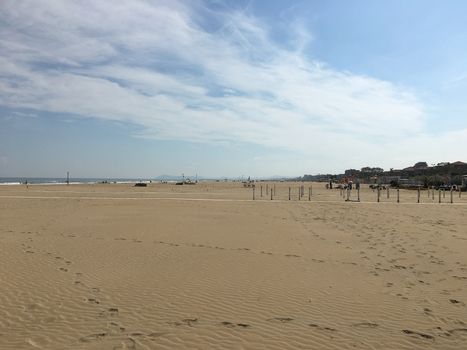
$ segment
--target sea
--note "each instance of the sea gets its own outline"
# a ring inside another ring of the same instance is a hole
[[[33,177],[29,178],[25,177],[0,177],[0,185],[12,185],[31,184],[50,185],[54,185],[67,184],[67,178],[43,178]],[[143,182],[147,183],[154,182],[159,182],[160,180],[145,179],[123,178],[69,178],[69,184],[86,184],[109,183],[134,183]]]

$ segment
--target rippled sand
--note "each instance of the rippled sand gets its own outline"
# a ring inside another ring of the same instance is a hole
[[[153,184],[146,188],[135,188],[130,185],[0,186],[0,349],[381,349],[467,349],[467,193],[460,200],[455,193],[453,205],[447,192],[440,205],[423,191],[420,204],[416,203],[416,191],[401,191],[401,203],[395,203],[395,192],[381,194],[381,203],[375,203],[376,194],[368,189],[362,191],[362,203],[345,202],[337,190],[325,190],[323,184],[313,184],[313,197],[308,201],[308,183],[304,195],[298,202],[298,184],[277,183],[273,202],[263,183],[263,198],[258,184],[255,191],[256,200],[252,201],[252,189],[243,188],[241,184],[211,183],[192,186]],[[291,186],[291,202],[287,198]]]

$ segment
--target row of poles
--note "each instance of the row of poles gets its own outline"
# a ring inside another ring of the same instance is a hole
[[[268,199],[270,195],[270,200],[273,200],[276,195],[276,185],[274,184],[270,188],[267,183],[265,187],[266,196]],[[344,189],[340,188],[340,195],[347,201],[355,201],[351,199],[351,189]],[[298,187],[298,195],[297,197],[299,201],[304,197],[305,191],[305,186],[302,185]],[[445,198],[445,189],[438,189],[438,203],[443,203],[441,198]],[[379,186],[376,190],[377,198],[376,196],[377,202],[381,202],[381,194],[382,190]],[[397,203],[400,203],[400,191],[398,187],[396,190],[396,199]],[[308,188],[308,200],[311,201],[312,193],[312,184]],[[417,203],[420,203],[421,194],[421,190],[419,187],[417,190]],[[357,195],[356,201],[361,202],[360,201],[360,189],[358,188],[356,189]],[[288,187],[288,200],[291,200],[292,196],[291,187]],[[390,197],[390,191],[389,187],[386,187],[386,196],[388,200]],[[435,190],[433,187],[431,190],[431,197],[433,201],[435,198]],[[450,203],[453,203],[453,190],[451,187],[450,192]],[[253,200],[256,200],[255,186],[252,189],[252,194]],[[263,184],[260,187],[260,197],[263,198]],[[429,199],[430,197],[430,188],[427,192]],[[459,198],[461,198],[461,192],[459,189]]]
[[[270,189],[268,184],[266,184],[266,197],[270,196],[270,200],[273,200],[276,195],[276,187],[275,183]],[[298,199],[299,201],[304,197],[305,193],[305,185],[304,187],[303,185],[298,187]],[[312,193],[312,186],[311,184],[308,188],[308,200],[311,201]],[[290,186],[288,189],[288,200],[291,200],[292,196],[292,190]],[[254,201],[256,199],[255,194],[255,187],[253,187],[252,190],[252,195]],[[260,197],[263,198],[263,185],[261,185],[260,188]]]
[[[347,201],[351,201],[351,189],[340,189],[340,195]],[[442,203],[441,197],[445,198],[445,189],[438,189],[438,203]],[[380,187],[378,187],[376,193],[377,191],[377,202],[380,202],[381,196],[381,192],[382,192]],[[419,187],[417,190],[417,203],[420,203],[421,194],[421,190]],[[450,203],[453,203],[454,192],[452,188],[450,190]],[[398,187],[396,191],[397,195],[397,203],[400,203],[400,191]],[[435,200],[435,190],[433,187],[431,190],[431,196],[432,200]],[[386,195],[388,200],[390,197],[390,192],[389,187],[386,187]],[[357,201],[360,202],[360,191],[361,190],[357,189]],[[430,197],[430,188],[427,192],[429,199]],[[459,198],[461,198],[461,192],[459,189]]]

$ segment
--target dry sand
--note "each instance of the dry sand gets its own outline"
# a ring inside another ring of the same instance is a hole
[[[11,186],[0,186],[0,349],[376,349],[467,349],[467,198],[454,197],[455,204],[439,204],[422,191],[421,204],[416,204],[416,191],[401,191],[401,203],[395,203],[395,191],[388,200],[382,193],[382,203],[375,203],[376,194],[368,189],[362,190],[362,203],[344,202],[338,190],[326,191],[323,184],[314,184],[312,201],[308,201],[308,191],[299,202],[297,196],[298,184],[292,184],[292,201],[288,201],[288,183],[277,183],[275,200],[260,195],[260,187],[256,188],[257,201],[252,201],[252,190],[243,188],[240,184],[211,183],[192,186],[153,184],[146,188],[136,188],[129,185]],[[449,203],[449,192],[442,200]]]

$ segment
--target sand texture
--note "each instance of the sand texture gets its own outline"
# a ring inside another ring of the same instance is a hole
[[[252,201],[252,190],[237,183],[202,183],[194,186],[177,186],[169,184],[152,184],[146,188],[135,188],[130,185],[0,186],[0,349],[444,349],[467,349],[467,193],[460,199],[454,193],[454,204],[450,204],[450,194],[446,193],[441,204],[423,191],[420,204],[416,203],[417,191],[400,191],[401,204],[395,203],[396,191],[381,193],[381,203],[375,203],[376,193],[365,187],[361,194],[362,202],[345,202],[337,190],[325,190],[323,184],[313,184],[313,197],[308,201],[308,183],[304,195],[298,202],[298,184],[277,183],[274,201],[263,183],[263,198],[258,184],[255,191],[256,200]],[[288,186],[292,188],[292,199],[288,201]]]

